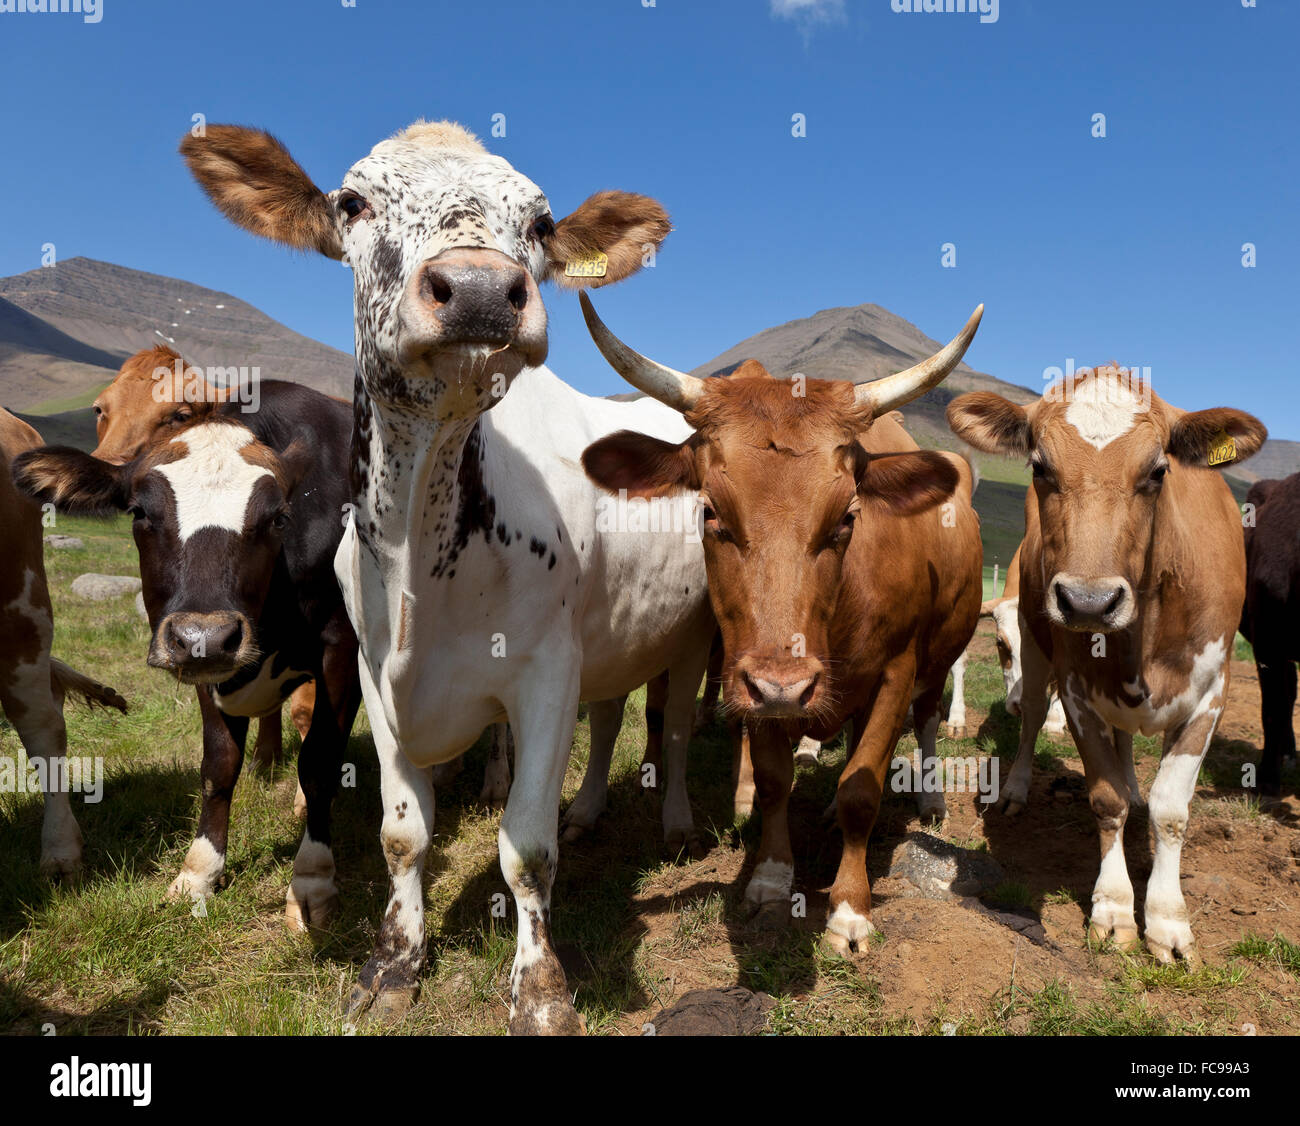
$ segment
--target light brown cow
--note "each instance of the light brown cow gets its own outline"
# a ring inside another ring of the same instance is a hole
[[[590,478],[608,490],[649,497],[687,490],[700,493],[709,591],[725,645],[722,680],[726,709],[747,722],[763,834],[745,899],[772,922],[789,918],[794,865],[787,822],[794,746],[804,734],[823,740],[852,721],[851,752],[837,789],[837,818],[844,837],[840,865],[830,896],[826,943],[841,954],[856,949],[874,932],[865,850],[909,706],[913,706],[922,756],[933,757],[946,675],[974,633],[980,603],[982,554],[969,464],[955,455],[920,450],[888,412],[937,385],[959,361],[979,325],[980,309],[949,347],[916,368],[867,385],[811,380],[802,385],[772,378],[756,361],[747,361],[728,378],[703,381],[662,367],[624,347],[600,322],[583,294],[588,327],[608,361],[634,386],[682,411],[696,433],[678,445],[624,430],[588,447],[582,460]]]
[[[112,689],[96,683],[50,656],[53,633],[52,609],[45,576],[40,508],[16,491],[9,472],[14,456],[44,444],[34,429],[0,407],[0,526],[5,532],[5,550],[0,563],[0,706],[22,741],[30,764],[36,768],[45,797],[40,860],[41,871],[55,878],[75,877],[81,865],[82,837],[71,808],[67,787],[55,783],[66,776],[66,729],[63,716],[64,696],[70,692],[90,703],[127,711],[126,702]]]
[[[1197,775],[1226,700],[1232,646],[1246,587],[1242,518],[1222,477],[1206,466],[1251,456],[1267,436],[1261,422],[1228,407],[1187,413],[1163,402],[1145,382],[1120,369],[1105,368],[1077,374],[1049,388],[1041,400],[1024,408],[989,392],[964,395],[948,406],[948,420],[957,435],[979,449],[1031,459],[1034,497],[1019,567],[1024,687],[1020,754],[1030,753],[1043,718],[1048,678],[1054,675],[1080,753],[1100,834],[1102,864],[1093,894],[1089,934],[1127,948],[1138,943],[1133,891],[1124,856],[1123,833],[1133,794],[1130,764],[1133,733],[1164,734],[1164,754],[1149,795],[1149,813],[1157,844],[1145,902],[1145,944],[1159,960],[1198,959],[1179,879],[1180,856]]]
[[[93,404],[98,444],[92,456],[119,466],[137,458],[159,435],[180,429],[194,420],[210,416],[224,399],[224,391],[207,383],[202,370],[187,364],[179,353],[163,344],[137,352],[125,361],[114,380],[98,394]],[[252,758],[255,769],[265,772],[282,759],[283,749],[281,716],[277,714],[258,721],[258,733]],[[307,682],[292,693],[290,714],[301,738],[307,737],[315,702],[315,682]],[[295,805],[300,816],[306,809],[300,793]],[[196,388],[201,394],[183,394]]]

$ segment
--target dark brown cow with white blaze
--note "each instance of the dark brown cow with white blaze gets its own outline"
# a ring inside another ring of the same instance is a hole
[[[72,877],[79,873],[83,840],[72,810],[67,789],[50,783],[62,777],[67,743],[63,709],[65,694],[72,693],[92,704],[110,706],[126,713],[127,703],[110,688],[99,685],[50,656],[53,633],[52,609],[46,581],[40,508],[16,491],[9,473],[13,458],[42,444],[40,435],[31,427],[0,407],[0,526],[5,532],[5,550],[0,563],[0,707],[18,734],[30,763],[38,769],[45,792],[40,861],[41,871],[52,877]]]
[[[1198,773],[1226,699],[1232,648],[1246,586],[1242,518],[1223,479],[1207,465],[1252,456],[1267,434],[1254,417],[1226,407],[1187,413],[1165,403],[1143,382],[1118,369],[1106,368],[1073,377],[1048,389],[1041,400],[1024,408],[991,393],[966,394],[949,405],[948,418],[955,434],[980,450],[1030,458],[1037,520],[1031,520],[1022,549],[1020,583],[1023,675],[1021,753],[1032,746],[1045,712],[1047,678],[1054,674],[1083,763],[1100,835],[1102,863],[1093,894],[1090,935],[1126,947],[1138,944],[1133,892],[1123,851],[1123,831],[1134,793],[1129,771],[1133,733],[1164,734],[1164,755],[1149,794],[1149,815],[1157,840],[1145,904],[1145,944],[1162,961],[1198,959],[1179,879],[1180,856]]]
[[[894,750],[912,704],[923,757],[933,757],[946,674],[974,635],[982,591],[982,554],[968,462],[955,455],[920,450],[888,412],[938,385],[959,362],[979,324],[982,306],[945,350],[916,367],[870,384],[809,380],[803,388],[773,378],[755,361],[748,361],[727,379],[700,380],[660,366],[623,346],[600,322],[583,294],[588,327],[608,361],[634,386],[683,412],[695,434],[677,445],[626,430],[593,443],[582,458],[590,477],[606,489],[644,497],[693,490],[701,497],[709,592],[724,640],[723,690],[727,708],[747,722],[762,828],[758,859],[745,894],[752,907],[774,922],[789,918],[794,866],[786,814],[793,772],[792,748],[804,734],[823,740],[852,721],[851,752],[837,790],[837,817],[844,836],[841,863],[831,892],[826,941],[841,954],[856,948],[874,932],[865,854]]]
[[[258,410],[244,415],[233,403],[168,433],[156,434],[138,458],[118,466],[70,448],[44,447],[17,457],[12,474],[21,492],[77,515],[131,512],[151,636],[147,663],[194,686],[203,722],[202,804],[195,838],[168,893],[171,898],[207,898],[225,877],[229,817],[250,719],[278,715],[288,694],[310,678],[317,684],[312,723],[299,756],[299,777],[306,804],[306,826],[286,898],[286,920],[295,930],[325,924],[337,901],[330,826],[330,806],[340,783],[344,749],[360,699],[357,644],[333,569],[349,489],[343,472],[352,424],[348,406],[297,384],[265,381]]]

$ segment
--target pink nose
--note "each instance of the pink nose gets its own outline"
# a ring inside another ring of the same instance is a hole
[[[787,658],[768,660],[741,658],[737,663],[736,674],[744,691],[749,709],[759,715],[774,717],[798,717],[806,715],[815,697],[822,680],[823,668],[819,661],[809,658]]]

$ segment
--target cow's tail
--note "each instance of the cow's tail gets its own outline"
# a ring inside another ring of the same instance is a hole
[[[111,707],[125,714],[128,709],[127,701],[112,688],[98,683],[59,660],[51,657],[50,664],[52,688],[58,700],[72,694],[90,706]]]

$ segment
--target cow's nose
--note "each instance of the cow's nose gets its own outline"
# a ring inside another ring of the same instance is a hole
[[[197,668],[206,664],[225,666],[234,663],[247,636],[248,624],[243,615],[230,612],[210,613],[175,613],[167,616],[159,625],[157,643],[149,661],[151,665],[177,670]]]
[[[494,261],[469,255],[456,257],[453,252],[426,263],[421,272],[418,289],[420,300],[441,325],[440,341],[445,344],[470,343],[505,345],[514,339],[529,301],[528,276],[522,267],[501,256],[493,255]]]
[[[1062,623],[1071,628],[1081,630],[1122,628],[1131,616],[1131,588],[1126,580],[1116,577],[1086,580],[1071,576],[1057,575],[1052,582],[1052,595]]]
[[[764,663],[742,661],[738,670],[741,683],[748,698],[747,702],[753,710],[767,716],[802,716],[806,713],[817,693],[823,671],[818,661],[800,660],[796,662]]]

